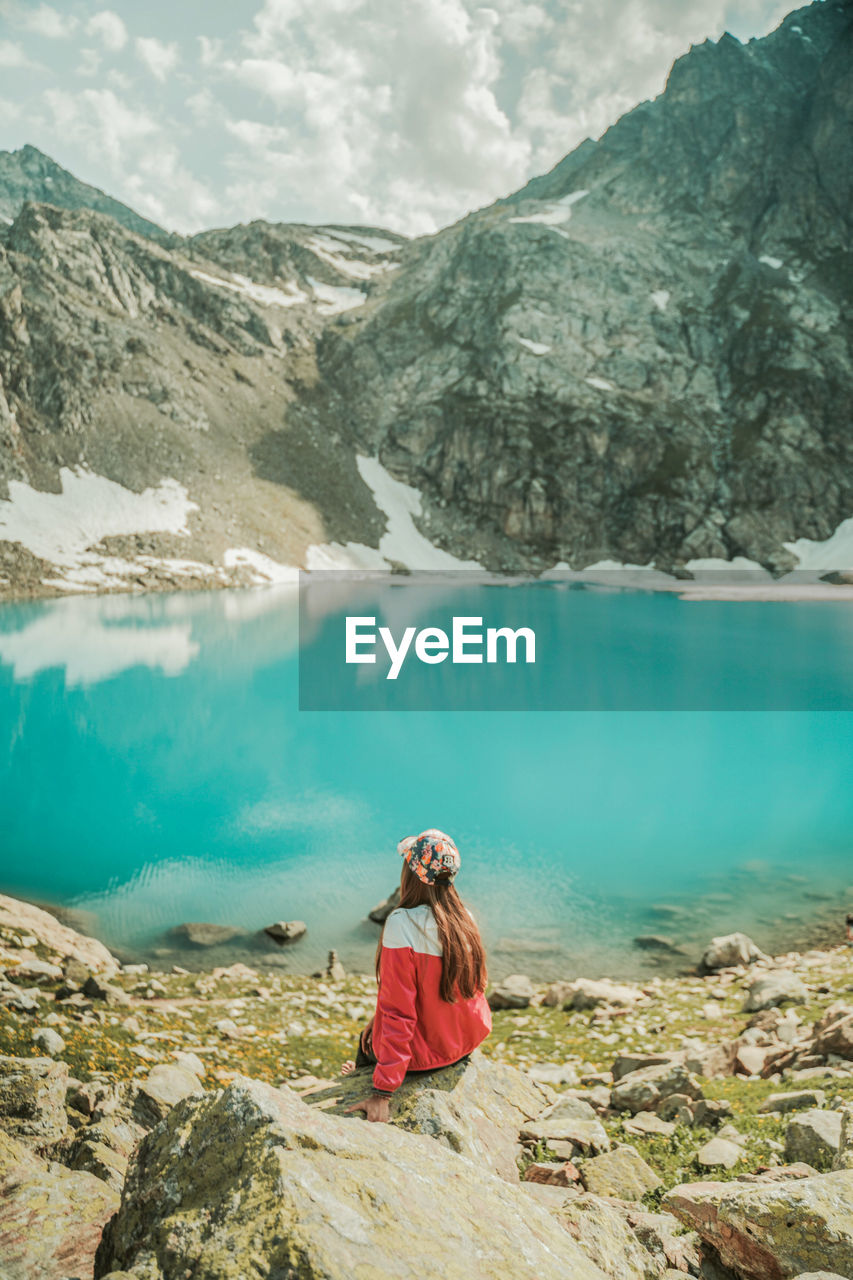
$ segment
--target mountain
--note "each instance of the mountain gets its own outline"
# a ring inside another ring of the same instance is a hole
[[[850,5],[821,0],[793,13],[771,35],[742,44],[729,35],[693,48],[673,65],[665,89],[520,191],[432,236],[410,242],[382,229],[251,223],[183,239],[145,230],[103,207],[67,207],[34,185],[36,203],[23,203],[20,161],[0,188],[15,221],[0,231],[0,539],[0,571],[8,592],[255,580],[283,575],[282,565],[449,565],[473,561],[503,572],[618,561],[683,572],[709,561],[753,561],[779,573],[802,563],[840,569],[838,544],[818,549],[853,512],[850,201],[853,98]]]
[[[165,230],[98,189],[82,182],[34,146],[26,145],[17,151],[0,153],[0,221],[12,222],[27,202],[48,203],[67,210],[88,209],[105,214],[136,233],[161,242],[168,242],[171,238]]]

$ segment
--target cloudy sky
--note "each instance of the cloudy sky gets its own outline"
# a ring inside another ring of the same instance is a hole
[[[528,177],[547,170],[587,136],[597,137],[626,110],[661,91],[672,61],[694,43],[728,30],[743,40],[770,31],[795,4],[790,0],[392,0],[111,0],[95,0],[0,0],[0,150],[33,143],[84,180],[99,186],[168,228],[186,231],[263,217],[273,220],[377,224],[413,234],[430,231],[520,186]]]

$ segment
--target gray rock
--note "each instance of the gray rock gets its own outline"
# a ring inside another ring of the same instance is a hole
[[[848,1104],[840,1110],[841,1122],[838,1149],[833,1159],[832,1166],[833,1170],[853,1169],[853,1106]]]
[[[243,930],[234,927],[204,922],[186,922],[171,929],[168,936],[175,942],[197,948],[207,948],[226,944],[243,935]]]
[[[753,963],[758,960],[765,961],[769,959],[757,946],[749,936],[739,931],[731,934],[712,938],[702,957],[701,966],[706,972],[712,972],[723,968],[736,967]]]
[[[121,1193],[129,1159],[145,1132],[145,1128],[115,1114],[82,1129],[71,1146],[66,1163],[72,1168],[91,1173]]]
[[[633,1071],[616,1083],[611,1092],[611,1106],[616,1110],[634,1113],[647,1110],[656,1110],[661,1101],[670,1095],[679,1094],[694,1099],[702,1097],[702,1089],[697,1079],[680,1064],[667,1063]]]
[[[711,1139],[700,1148],[696,1155],[697,1162],[707,1168],[731,1168],[744,1158],[744,1153],[740,1145],[721,1136],[717,1136]]]
[[[539,1086],[513,1067],[491,1061],[475,1050],[468,1062],[421,1075],[408,1075],[391,1102],[391,1126],[426,1135],[512,1182],[518,1181],[518,1134],[527,1124],[534,1121],[555,1096],[547,1086]],[[305,1096],[307,1103],[333,1114],[353,1118],[347,1107],[370,1092],[371,1072],[361,1071]],[[578,1123],[589,1118],[585,1112]]]
[[[178,1102],[187,1097],[198,1096],[204,1092],[197,1076],[182,1066],[162,1063],[154,1065],[145,1080],[138,1085],[131,1112],[133,1121],[145,1129],[150,1129],[161,1121]]]
[[[92,999],[103,1000],[106,1004],[114,1006],[129,1006],[132,1002],[131,998],[121,987],[110,983],[95,975],[90,975],[82,987],[83,994]]]
[[[742,1280],[766,1280],[770,1277],[790,1277],[828,1267],[843,1276],[853,1275],[853,1170],[767,1183],[705,1182],[676,1187],[665,1196],[664,1205],[689,1228],[697,1231],[705,1242],[717,1252],[724,1265],[733,1269]]]
[[[49,1146],[64,1137],[67,1125],[65,1107],[65,1099],[69,1076],[67,1064],[47,1058],[0,1057],[0,1127],[16,1138],[38,1147]]]
[[[556,1217],[589,1257],[593,1258],[609,1280],[651,1280],[660,1276],[660,1271],[617,1209],[598,1197],[586,1193],[568,1201],[555,1211]]]
[[[801,1161],[817,1168],[828,1167],[839,1150],[841,1138],[842,1117],[839,1111],[813,1109],[796,1114],[787,1127],[785,1138],[785,1157],[790,1162]]]
[[[49,1027],[38,1028],[33,1033],[33,1042],[50,1057],[56,1057],[63,1053],[65,1046],[65,1042],[59,1033]]]
[[[685,1056],[681,1053],[667,1053],[659,1054],[638,1052],[634,1053],[621,1052],[615,1059],[611,1070],[614,1083],[633,1072],[648,1067],[683,1062]]]
[[[280,945],[288,944],[297,941],[307,933],[307,927],[303,921],[295,920],[293,921],[280,921],[264,928],[263,933]]]
[[[610,1150],[610,1139],[601,1121],[596,1117],[589,1119],[580,1119],[567,1117],[555,1117],[526,1124],[519,1134],[522,1141],[541,1142],[551,1146],[554,1142],[567,1143],[573,1147],[572,1157],[583,1154],[599,1154]]]
[[[787,1002],[804,1003],[809,999],[808,991],[801,979],[789,970],[780,969],[756,978],[749,986],[746,1000],[744,1006],[744,1011],[752,1011],[775,1007]]]
[[[91,1277],[95,1252],[104,1226],[118,1206],[119,1197],[115,1191],[87,1172],[68,1171],[61,1165],[40,1159],[30,1148],[0,1129],[0,1257],[3,1280],[67,1280],[71,1277]]]
[[[645,1194],[661,1185],[660,1180],[655,1172],[643,1159],[634,1147],[625,1145],[584,1161],[581,1167],[581,1177],[584,1187],[590,1192],[598,1196],[611,1197],[628,1201],[640,1201]]]
[[[527,1272],[543,1280],[604,1280],[604,1275],[552,1216],[519,1185],[512,1186],[436,1143],[395,1128],[353,1121],[308,1106],[290,1091],[239,1078],[223,1091],[183,1102],[143,1141],[131,1163],[119,1212],[107,1227],[97,1257],[96,1276],[103,1277],[115,1268],[127,1271],[137,1280],[183,1274],[188,1267],[199,1275],[222,1276],[235,1258],[259,1257],[269,1275],[299,1274],[304,1280],[331,1280],[357,1274],[395,1275],[400,1280],[445,1280],[470,1274],[472,1257],[483,1280],[517,1274],[520,1257]],[[440,1214],[432,1189],[442,1188]]]
[[[775,1093],[768,1096],[758,1109],[760,1113],[785,1113],[802,1109],[821,1108],[825,1105],[826,1098],[824,1092],[819,1089],[804,1090]]]
[[[399,905],[400,899],[400,889],[398,884],[392,891],[387,898],[372,908],[368,913],[368,919],[376,923],[383,924],[392,911],[396,909]]]
[[[507,977],[493,987],[488,997],[489,1006],[493,1010],[523,1008],[527,1007],[535,994],[535,989],[527,975],[514,974]]]

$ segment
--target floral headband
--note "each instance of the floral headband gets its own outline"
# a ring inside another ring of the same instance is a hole
[[[424,883],[431,884],[440,876],[444,878],[453,879],[460,867],[460,855],[452,839],[444,833],[436,829],[429,829],[419,835],[406,838],[398,844],[398,853],[404,858],[412,872]]]

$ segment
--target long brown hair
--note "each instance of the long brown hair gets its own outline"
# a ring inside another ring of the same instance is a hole
[[[485,991],[487,980],[485,952],[477,925],[459,896],[450,877],[439,877],[431,884],[425,884],[411,871],[404,861],[401,877],[399,908],[407,909],[428,904],[436,921],[443,960],[440,987],[440,997],[447,1002],[454,1003],[457,997],[468,999]],[[376,951],[375,968],[379,980],[383,938],[381,936]]]

